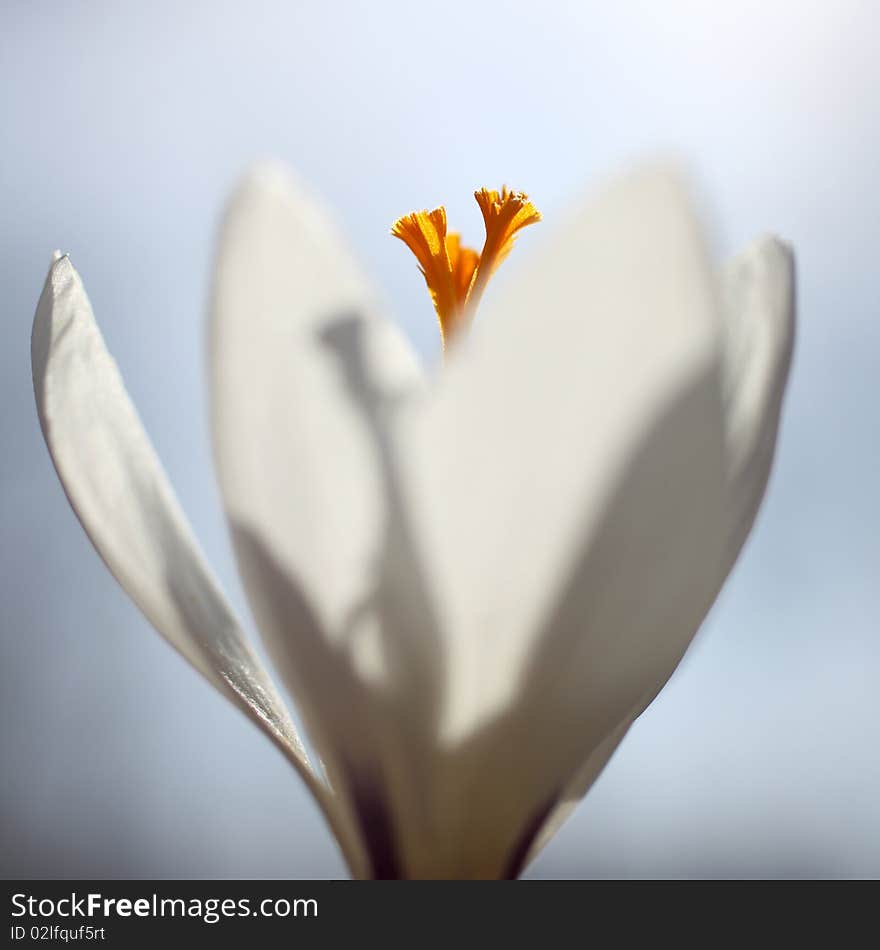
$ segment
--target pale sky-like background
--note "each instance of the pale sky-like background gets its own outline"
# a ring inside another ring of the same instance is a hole
[[[203,325],[215,224],[229,187],[254,158],[277,155],[310,180],[334,208],[392,311],[428,360],[438,348],[430,302],[409,253],[386,234],[391,220],[405,211],[446,202],[452,221],[475,243],[481,235],[473,188],[505,182],[530,192],[551,228],[553,216],[595,181],[646,154],[678,154],[688,163],[716,238],[718,261],[759,232],[773,229],[795,244],[799,268],[799,337],[776,469],[756,530],[733,576],[676,676],[634,728],[576,815],[531,870],[534,877],[635,876],[880,876],[880,187],[880,14],[874,2],[539,2],[136,3],[4,0],[0,4],[0,439],[0,873],[6,876],[324,877],[344,873],[335,846],[296,775],[257,730],[210,688],[149,628],[102,566],[66,503],[39,432],[30,379],[28,334],[52,248],[68,250],[83,276],[105,336],[183,504],[238,610],[247,616],[214,483],[206,418]],[[528,250],[525,235],[507,267]]]

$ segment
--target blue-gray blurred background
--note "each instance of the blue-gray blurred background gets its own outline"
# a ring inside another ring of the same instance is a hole
[[[336,876],[345,872],[331,839],[295,774],[257,730],[218,696],[151,631],[100,563],[63,498],[38,429],[30,383],[29,326],[53,247],[69,251],[83,276],[110,347],[196,529],[236,606],[246,615],[211,470],[204,381],[203,325],[214,229],[227,190],[253,158],[275,155],[295,166],[333,205],[394,314],[428,360],[439,349],[430,302],[409,253],[387,235],[389,222],[406,211],[443,202],[471,241],[481,239],[473,188],[505,182],[530,192],[548,220],[593,181],[646,153],[678,153],[689,163],[713,229],[719,261],[759,231],[774,230],[794,243],[799,261],[800,335],[775,474],[754,535],[717,605],[675,677],[634,729],[576,815],[531,870],[532,876],[880,876],[880,439],[880,47],[877,6],[870,0],[762,2],[376,2],[2,2],[0,26],[0,532],[0,873],[6,876]]]

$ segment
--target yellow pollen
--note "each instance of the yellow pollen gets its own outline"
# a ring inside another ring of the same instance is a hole
[[[413,212],[398,219],[392,227],[391,234],[405,242],[416,257],[430,293],[437,313],[443,345],[470,324],[489,279],[512,249],[515,237],[521,229],[540,220],[541,216],[526,194],[509,190],[505,185],[500,192],[483,188],[474,193],[485,223],[486,237],[481,253],[462,245],[459,233],[447,231],[446,211],[442,206],[430,211]]]

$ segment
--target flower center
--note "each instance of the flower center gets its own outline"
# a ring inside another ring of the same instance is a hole
[[[512,249],[515,237],[521,229],[540,220],[542,216],[524,193],[509,190],[505,185],[500,192],[483,188],[474,193],[485,223],[486,237],[481,253],[462,244],[459,233],[448,232],[445,207],[411,213],[398,219],[392,226],[391,234],[405,242],[416,257],[437,312],[443,346],[459,332],[469,326],[489,279]]]

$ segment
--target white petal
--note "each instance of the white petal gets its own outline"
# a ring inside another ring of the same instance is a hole
[[[423,677],[434,677],[434,664],[428,656],[419,657],[420,674],[400,678],[387,645],[387,628],[377,628],[373,606],[384,561],[388,481],[386,436],[400,407],[422,384],[418,363],[392,326],[377,317],[370,290],[323,210],[283,169],[269,165],[253,171],[233,198],[223,226],[217,257],[211,341],[213,429],[220,481],[243,579],[268,648],[297,701],[333,784],[359,818],[372,858],[372,873],[381,877],[397,873],[385,859],[393,850],[385,812],[390,796],[383,788],[384,742],[395,742],[385,715],[384,691],[403,678],[420,708],[428,706],[430,689],[418,690]]]
[[[216,263],[210,350],[213,427],[221,487],[230,521],[257,533],[300,578],[326,627],[339,627],[364,588],[364,565],[380,533],[382,485],[373,460],[373,445],[350,387],[382,383],[381,399],[399,400],[421,382],[418,365],[405,343],[389,323],[376,317],[372,294],[327,216],[282,167],[265,164],[251,173],[233,198],[223,226]],[[370,379],[352,380],[348,372],[355,347],[363,354]]]
[[[557,804],[552,808],[530,846],[523,867],[527,866],[543,849],[567,820],[601,773],[626,735],[634,719],[628,717],[609,733],[601,743],[593,749],[576,773],[574,778],[566,787]]]
[[[58,257],[51,267],[35,315],[32,338],[32,367],[37,408],[44,436],[60,479],[76,515],[109,569],[154,627],[224,695],[247,714],[273,739],[302,775],[323,806],[329,796],[314,775],[286,709],[240,627],[208,567],[128,395],[114,361],[108,353],[80,279],[67,257]]]
[[[436,401],[415,437],[423,442],[424,519],[431,535],[427,545],[444,587],[441,598],[462,655],[447,727],[450,737],[468,726],[477,709],[501,708],[515,690],[516,676],[534,644],[534,636],[585,542],[594,537],[635,455],[661,425],[676,426],[675,409],[696,414],[694,431],[663,464],[669,473],[685,466],[713,502],[719,492],[721,417],[716,390],[720,325],[701,240],[682,189],[674,177],[663,170],[641,173],[613,187],[560,231],[494,300],[487,300],[472,339],[450,360]],[[677,485],[668,476],[654,482],[644,508],[661,508],[667,494],[679,500]],[[701,533],[710,538],[719,533],[715,512]],[[704,399],[699,409],[689,409],[694,391]],[[504,657],[488,671],[487,657]],[[674,542],[674,524],[661,520]]]
[[[728,463],[729,516],[728,569],[732,566],[751,528],[767,484],[774,454],[784,393],[793,351],[795,324],[794,258],[789,248],[773,236],[757,240],[729,264],[723,275],[722,287],[725,334],[723,377]]]
[[[764,237],[757,240],[727,265],[719,282],[724,320],[722,390],[724,404],[727,489],[726,507],[727,543],[717,582],[719,588],[725,581],[747,537],[764,494],[773,459],[783,398],[793,351],[795,324],[794,260],[790,249],[776,238]],[[586,762],[566,790],[561,804],[552,812],[530,852],[529,861],[549,841],[593,783],[634,720],[653,699],[665,681],[661,677],[642,701]]]
[[[435,577],[450,654],[443,736],[453,749],[449,770],[450,810],[461,818],[457,842],[472,842],[457,857],[468,873],[507,857],[510,871],[526,856],[511,853],[511,828],[533,835],[583,763],[675,667],[713,598],[725,541],[723,435],[719,387],[720,322],[702,239],[676,177],[655,170],[634,176],[610,189],[571,222],[483,311],[479,333],[451,359],[437,399],[414,430],[418,521],[430,576]]]

